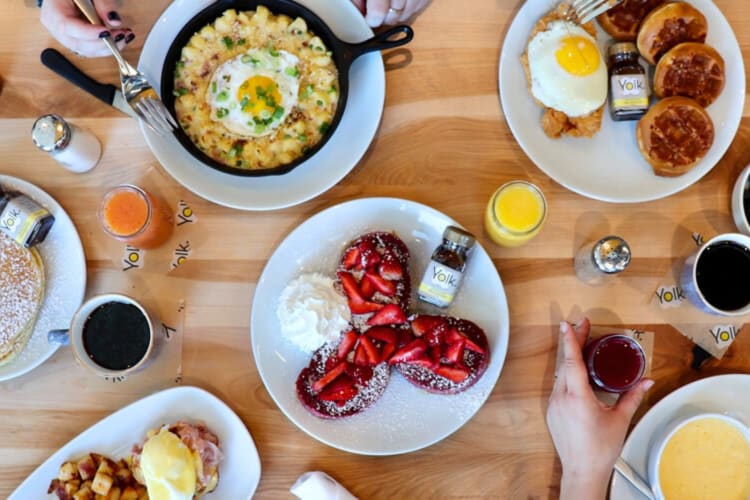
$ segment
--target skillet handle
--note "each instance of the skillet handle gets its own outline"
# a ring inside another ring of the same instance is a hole
[[[349,66],[357,58],[362,55],[370,52],[383,50],[402,46],[410,42],[414,36],[414,30],[409,26],[405,25],[401,25],[392,28],[358,44],[345,44],[344,57],[346,65]]]

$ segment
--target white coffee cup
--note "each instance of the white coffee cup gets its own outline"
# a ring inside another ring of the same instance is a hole
[[[48,342],[66,345],[71,345],[75,358],[81,365],[102,377],[124,377],[143,368],[152,354],[154,343],[154,329],[152,320],[146,309],[135,299],[121,294],[105,294],[92,297],[81,305],[72,318],[70,328],[66,330],[53,330],[48,333]],[[144,354],[138,362],[126,369],[110,369],[100,365],[94,361],[87,351],[84,344],[84,328],[92,313],[101,306],[110,303],[121,303],[131,305],[138,309],[143,314],[148,326],[148,345]]]
[[[744,247],[750,250],[750,236],[738,233],[729,233],[716,236],[705,243],[692,255],[686,259],[681,275],[680,282],[686,297],[698,308],[704,311],[712,314],[728,316],[739,316],[750,314],[750,303],[746,304],[738,309],[730,310],[719,309],[710,303],[698,286],[697,273],[698,262],[708,247],[722,243],[733,243],[740,247]],[[745,286],[750,287],[750,283],[737,283],[741,286]]]

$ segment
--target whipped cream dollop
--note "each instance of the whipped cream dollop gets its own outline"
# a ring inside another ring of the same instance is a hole
[[[281,293],[277,310],[277,316],[280,323],[282,336],[292,342],[304,351],[311,353],[324,344],[338,339],[343,331],[348,328],[351,317],[350,311],[345,297],[334,289],[334,280],[317,273],[302,275],[290,282]]]

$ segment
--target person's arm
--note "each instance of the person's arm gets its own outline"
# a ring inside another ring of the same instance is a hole
[[[615,462],[621,451],[630,422],[646,392],[653,384],[652,380],[644,379],[632,390],[621,395],[617,403],[610,407],[597,399],[589,383],[587,371],[582,356],[582,350],[589,333],[591,323],[585,318],[574,327],[566,322],[561,323],[561,328],[564,358],[556,377],[547,412],[547,424],[562,465],[561,500],[601,500],[605,498],[608,482]]]
[[[44,0],[41,4],[40,18],[41,22],[53,36],[61,43],[78,54],[89,57],[97,57],[111,54],[106,46],[100,39],[106,36],[111,36],[121,50],[136,37],[131,30],[122,26],[122,22],[114,0],[94,0],[95,7],[100,18],[105,25],[93,25],[82,17],[79,10],[72,0]]]
[[[374,28],[383,25],[393,25],[406,22],[413,19],[423,11],[431,2],[431,0],[352,0],[356,7],[361,11],[369,25]]]

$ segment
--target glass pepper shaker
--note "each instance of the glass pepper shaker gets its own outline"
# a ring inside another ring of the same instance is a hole
[[[574,265],[576,276],[583,282],[590,285],[599,285],[604,283],[610,278],[625,270],[631,261],[631,253],[629,245],[619,236],[609,235],[593,243],[589,242],[580,249],[575,256]]]
[[[63,166],[71,172],[80,173],[86,172],[94,168],[99,161],[102,151],[101,144],[95,135],[89,131],[67,122],[60,116],[53,114],[48,114],[38,118],[32,127],[32,140],[39,149],[48,153]]]
[[[475,237],[470,233],[458,227],[449,226],[444,230],[442,243],[435,249],[419,286],[418,293],[419,299],[441,308],[448,307],[452,302],[461,283],[468,257],[468,253],[475,243]]]

